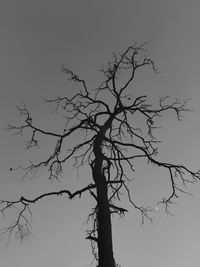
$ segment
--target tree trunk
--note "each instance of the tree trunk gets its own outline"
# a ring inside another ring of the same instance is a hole
[[[93,176],[96,185],[97,195],[97,230],[98,236],[97,240],[98,250],[98,267],[115,267],[115,263],[113,255],[112,233],[111,216],[109,207],[108,192],[107,184],[105,175],[102,171],[102,161],[99,157],[98,160],[96,159],[92,168]]]
[[[111,217],[109,205],[108,194],[108,190],[107,183],[103,167],[103,161],[106,159],[102,151],[102,143],[106,132],[111,125],[114,115],[113,115],[105,122],[100,131],[97,135],[95,139],[93,148],[95,158],[91,166],[92,170],[93,179],[96,185],[97,195],[97,230],[98,236],[97,240],[98,250],[98,267],[115,267],[115,263],[113,255],[112,232]]]
[[[101,177],[101,181],[97,188],[97,203],[98,207],[97,216],[97,223],[98,239],[97,244],[98,242],[98,255],[99,263],[98,267],[115,267],[115,263],[113,255],[112,233],[111,218],[111,214],[110,214],[108,198],[107,191],[107,184],[105,180],[103,182],[102,179],[104,177]]]

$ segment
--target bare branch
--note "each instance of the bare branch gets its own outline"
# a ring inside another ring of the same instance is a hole
[[[8,243],[10,239],[13,232],[15,232],[16,236],[20,238],[19,239],[23,241],[24,238],[29,236],[31,233],[31,228],[32,214],[29,206],[30,204],[34,204],[38,201],[46,197],[55,195],[56,196],[60,196],[66,194],[67,194],[69,199],[72,199],[77,196],[81,197],[84,192],[90,191],[91,193],[91,190],[96,188],[96,184],[89,184],[88,186],[84,187],[83,188],[72,193],[68,190],[61,190],[57,192],[55,191],[42,194],[37,197],[33,199],[30,199],[23,196],[18,200],[14,201],[2,200],[0,200],[0,213],[4,218],[12,209],[17,210],[17,216],[16,220],[7,227],[2,228],[0,231],[0,236],[8,235]]]

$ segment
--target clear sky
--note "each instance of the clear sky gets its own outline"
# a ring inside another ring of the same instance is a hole
[[[0,120],[1,128],[6,122],[18,122],[16,106],[24,100],[42,127],[49,129],[63,128],[55,119],[55,115],[50,107],[43,106],[41,97],[65,96],[74,90],[59,69],[63,64],[72,69],[88,82],[91,88],[99,84],[101,76],[97,71],[101,65],[111,59],[112,52],[120,52],[134,42],[152,41],[148,48],[148,53],[156,63],[161,73],[156,75],[151,72],[144,71],[138,74],[137,87],[133,90],[133,94],[147,94],[151,100],[155,101],[161,96],[169,95],[182,98],[191,98],[189,106],[194,112],[186,113],[183,122],[177,122],[171,114],[166,114],[161,122],[163,127],[159,132],[162,143],[160,147],[160,158],[168,161],[183,163],[190,168],[198,169],[200,145],[199,141],[200,127],[199,121],[200,115],[199,101],[200,97],[200,72],[199,68],[200,56],[200,36],[199,32],[200,22],[200,2],[193,0],[123,0],[55,0],[9,0],[1,1],[0,8]],[[123,207],[131,210],[123,220],[115,220],[113,225],[115,258],[124,267],[161,267],[174,266],[178,267],[199,266],[200,229],[200,214],[199,210],[200,196],[200,184],[188,188],[195,196],[181,195],[176,205],[171,209],[175,216],[167,217],[162,209],[153,214],[154,224],[146,223],[142,228],[140,215],[125,202]],[[22,244],[13,239],[7,248],[4,242],[0,243],[0,265],[4,267],[67,266],[87,267],[92,259],[89,242],[85,238],[86,221],[88,213],[93,204],[87,195],[81,199],[70,201],[62,197],[50,198],[40,201],[32,207],[33,219],[32,236]],[[9,168],[24,163],[33,156],[24,150],[26,138],[11,138],[9,132],[1,132],[0,145],[0,199],[16,199],[21,195],[34,197],[41,193],[65,187],[79,188],[88,182],[88,174],[84,173],[77,179],[72,171],[67,172],[60,184],[50,184],[44,172],[22,182],[22,173],[9,172]],[[166,190],[168,179],[164,173],[138,164],[133,193],[134,198],[138,203],[153,205],[161,199]],[[46,155],[41,151],[41,157]]]

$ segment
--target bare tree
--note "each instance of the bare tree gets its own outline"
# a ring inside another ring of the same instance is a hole
[[[51,136],[56,140],[53,152],[42,161],[35,163],[31,162],[24,168],[25,176],[42,168],[48,168],[50,179],[59,179],[62,174],[63,167],[69,160],[73,159],[76,168],[80,168],[88,164],[91,170],[91,183],[77,191],[73,192],[67,189],[45,193],[32,199],[23,196],[16,201],[0,200],[1,213],[5,215],[13,208],[18,210],[16,219],[8,226],[2,229],[0,234],[10,236],[15,232],[22,239],[30,233],[31,205],[42,199],[51,195],[61,195],[66,194],[70,200],[87,192],[96,200],[96,205],[89,216],[93,223],[91,228],[87,233],[87,237],[91,242],[92,250],[99,267],[115,267],[115,262],[113,252],[111,214],[123,215],[127,210],[118,205],[122,191],[126,193],[129,201],[141,214],[143,223],[145,219],[151,220],[151,209],[136,205],[129,190],[130,172],[133,176],[135,159],[140,159],[161,168],[165,169],[168,174],[171,192],[159,202],[165,205],[165,211],[169,213],[169,207],[173,199],[178,197],[178,193],[185,192],[184,186],[188,183],[193,183],[200,179],[200,171],[194,172],[183,165],[163,162],[158,159],[158,149],[159,141],[155,137],[153,132],[156,127],[156,123],[164,111],[170,111],[174,112],[178,120],[182,119],[182,113],[186,111],[186,102],[179,99],[172,100],[168,97],[161,98],[155,107],[148,103],[146,94],[136,97],[132,88],[132,83],[137,71],[150,66],[156,72],[154,62],[149,58],[145,56],[144,44],[130,46],[122,54],[113,54],[113,60],[101,69],[105,80],[95,89],[89,90],[86,82],[71,70],[63,66],[63,71],[71,82],[77,83],[77,92],[71,97],[58,97],[54,99],[45,99],[45,102],[56,104],[58,110],[62,110],[65,115],[65,132],[54,132],[37,126],[25,105],[18,107],[20,114],[24,119],[22,125],[7,125],[7,129],[12,130],[16,134],[22,134],[28,129],[31,134],[27,145],[28,149],[39,146],[38,140],[43,136]],[[75,133],[79,133],[80,139],[69,145],[66,141]],[[138,127],[138,115],[141,119]]]

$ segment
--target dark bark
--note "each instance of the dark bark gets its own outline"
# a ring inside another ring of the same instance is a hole
[[[108,188],[103,166],[103,162],[105,161],[105,157],[102,151],[102,143],[105,137],[105,133],[110,126],[112,122],[112,115],[106,122],[105,122],[100,131],[97,135],[95,139],[93,148],[94,148],[95,159],[92,165],[92,172],[94,181],[96,185],[97,197],[97,232],[98,236],[97,240],[98,250],[98,267],[115,267],[115,263],[113,253],[112,230],[111,219],[111,215],[109,206],[108,193]]]
[[[113,255],[112,231],[111,220],[111,215],[109,207],[108,195],[106,179],[104,175],[99,172],[99,169],[94,168],[93,172],[94,178],[94,180],[97,181],[97,230],[98,236],[97,240],[98,250],[98,259],[99,263],[98,267],[115,267],[115,263]]]

